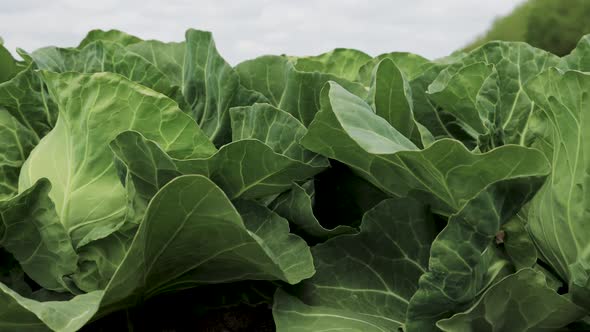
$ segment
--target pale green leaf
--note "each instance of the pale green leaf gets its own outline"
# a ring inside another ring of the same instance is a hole
[[[553,128],[550,140],[552,147],[551,163],[553,171],[548,181],[531,203],[528,216],[528,227],[541,255],[568,285],[576,301],[581,301],[587,306],[587,293],[590,288],[590,246],[586,238],[590,230],[587,221],[588,212],[585,191],[589,184],[587,175],[588,163],[586,144],[589,132],[585,129],[588,125],[588,92],[590,88],[590,74],[574,71],[561,72],[557,69],[550,69],[532,80],[527,86],[527,92],[535,102],[543,109]]]
[[[190,117],[179,110],[175,102],[158,93],[136,84],[118,75],[110,73],[85,74],[75,73],[58,74],[43,72],[53,98],[59,106],[60,114],[55,128],[41,140],[23,166],[19,182],[19,192],[28,188],[41,178],[48,178],[53,186],[49,195],[55,205],[59,218],[71,237],[75,247],[106,236],[115,231],[125,221],[127,206],[126,192],[118,177],[109,143],[120,133],[127,130],[135,130],[155,141],[172,156],[183,157],[194,157],[211,155],[215,149],[195,124]],[[193,144],[187,145],[187,140]]]

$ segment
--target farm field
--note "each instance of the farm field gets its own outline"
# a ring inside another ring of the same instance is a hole
[[[74,48],[47,47],[28,52],[18,49],[19,60],[0,44],[0,331],[262,331],[297,332],[334,331],[382,332],[391,331],[590,331],[590,211],[586,194],[590,175],[590,86],[590,35],[583,37],[571,53],[561,57],[521,42],[490,42],[469,52],[432,60],[411,53],[393,52],[372,57],[358,50],[341,48],[315,56],[266,55],[230,66],[217,50],[211,32],[189,29],[183,42],[146,41],[118,30],[93,30]]]

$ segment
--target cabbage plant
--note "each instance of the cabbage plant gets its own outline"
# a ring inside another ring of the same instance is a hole
[[[45,47],[31,52],[19,49],[19,61],[0,45],[0,317],[1,331],[63,331],[144,328],[148,313],[181,312],[186,322],[224,310],[252,307],[265,313],[269,331],[554,331],[590,329],[590,230],[585,190],[590,158],[586,158],[585,112],[590,112],[590,37],[584,37],[572,53],[562,58],[524,43],[492,42],[472,51],[432,61],[411,53],[394,52],[373,57],[354,49],[338,49],[316,56],[263,56],[230,66],[218,52],[211,33],[189,29],[183,42],[144,40],[116,30],[89,32],[76,48]],[[263,331],[261,324],[246,328]]]

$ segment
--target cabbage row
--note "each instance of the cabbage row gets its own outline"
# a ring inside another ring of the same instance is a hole
[[[183,43],[143,40],[119,31],[94,30],[73,48],[45,47],[30,53],[19,49],[20,61],[0,46],[0,331],[76,331],[164,296],[185,296],[182,305],[196,312],[212,308],[264,304],[271,306],[276,331],[547,331],[590,328],[590,204],[585,193],[590,184],[590,113],[590,37],[584,37],[572,53],[562,58],[523,43],[491,42],[473,51],[431,61],[414,54],[395,52],[372,57],[354,49],[340,49],[310,57],[264,56],[232,66],[221,57],[209,32],[189,30]]]

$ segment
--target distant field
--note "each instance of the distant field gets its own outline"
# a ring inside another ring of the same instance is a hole
[[[590,1],[582,0],[563,1],[553,0],[529,0],[515,9],[511,14],[497,19],[487,33],[479,37],[462,50],[469,51],[493,40],[516,41],[524,41],[536,47],[542,48],[558,55],[568,54],[575,46],[580,37],[590,32],[590,21],[586,18],[590,17]]]

